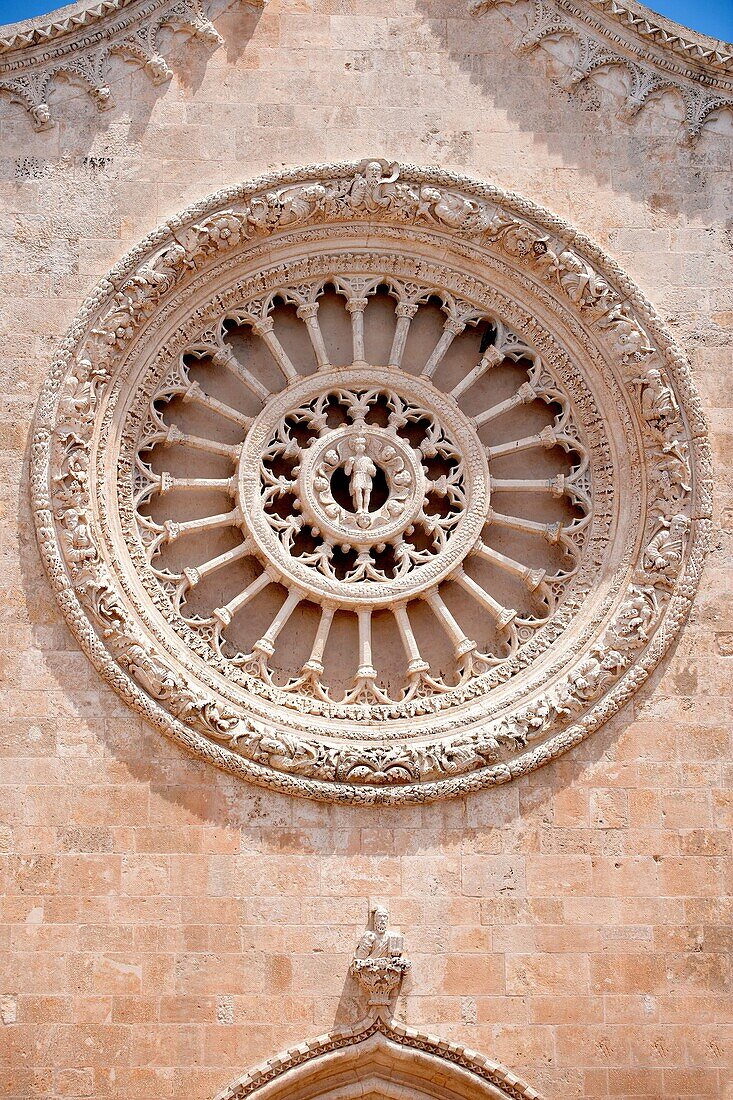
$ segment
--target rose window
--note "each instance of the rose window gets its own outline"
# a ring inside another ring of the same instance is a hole
[[[224,208],[198,209],[131,259],[91,303],[66,347],[41,411],[35,488],[42,548],[72,626],[116,689],[169,734],[216,763],[261,782],[319,797],[402,800],[431,798],[511,778],[574,743],[617,709],[662,652],[660,631],[671,610],[681,622],[704,536],[703,442],[687,377],[649,313],[565,241],[552,219],[487,189],[370,162],[323,177],[316,172],[239,190]]]
[[[577,572],[592,499],[588,452],[561,388],[534,349],[498,318],[435,288],[360,274],[298,287],[279,286],[258,308],[267,321],[267,343],[250,327],[249,346],[238,315],[218,317],[208,349],[201,335],[177,353],[178,371],[148,400],[148,431],[140,435],[136,455],[136,524],[149,566],[188,631],[195,631],[230,677],[287,695],[285,703],[381,704],[397,717],[406,699],[447,693],[506,661],[549,620]],[[367,346],[388,342],[384,364],[367,362]],[[215,458],[226,477],[197,476]],[[313,309],[290,309],[286,303],[303,299]],[[222,511],[214,505],[223,492],[232,506]]]

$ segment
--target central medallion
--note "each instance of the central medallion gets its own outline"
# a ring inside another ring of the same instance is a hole
[[[317,372],[285,390],[263,410],[250,431],[239,462],[239,502],[244,530],[255,539],[263,563],[284,583],[297,585],[313,602],[345,606],[385,606],[397,598],[413,597],[430,588],[458,566],[480,535],[488,504],[487,461],[471,421],[426,380],[380,368],[357,367]]]
[[[298,478],[298,488],[305,517],[314,524],[310,532],[362,549],[403,533],[425,488],[423,472],[415,451],[401,439],[394,428],[385,429],[357,420],[353,425],[325,432],[324,438],[314,442],[303,459]]]

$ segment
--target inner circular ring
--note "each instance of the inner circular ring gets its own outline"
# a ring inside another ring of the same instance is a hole
[[[328,369],[298,380],[270,400],[252,424],[241,452],[237,477],[237,497],[243,528],[270,576],[315,602],[351,608],[388,606],[396,600],[424,595],[457,569],[479,538],[488,512],[489,482],[486,456],[473,424],[452,399],[434,389],[430,381],[386,367]],[[354,402],[344,422],[331,425],[324,410],[327,396]],[[431,436],[422,443],[413,443],[408,433],[426,419]],[[338,557],[345,550],[357,560],[332,570],[327,556]],[[383,575],[373,557],[385,551],[395,564]],[[388,407],[380,422],[371,422],[372,406],[380,401]],[[314,435],[298,444],[303,435],[304,408],[314,427]],[[428,527],[418,533],[419,547],[410,542],[415,521]],[[311,552],[300,554],[297,547],[311,538]],[[280,462],[267,465],[276,451]],[[268,511],[277,500],[276,516]]]
[[[407,529],[418,513],[426,492],[426,478],[416,452],[392,430],[360,422],[330,432],[309,448],[301,464],[297,482],[303,517],[320,533],[358,548],[365,548],[398,536]]]

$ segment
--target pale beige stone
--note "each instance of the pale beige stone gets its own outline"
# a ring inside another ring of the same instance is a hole
[[[2,461],[2,796],[0,949],[3,953],[0,1093],[18,1099],[69,1096],[209,1100],[252,1065],[359,1020],[363,1007],[346,972],[374,900],[386,901],[412,964],[395,1011],[409,1026],[499,1059],[549,1099],[638,1095],[723,1100],[729,1087],[731,794],[731,659],[730,540],[733,494],[730,412],[733,300],[729,241],[731,148],[722,114],[703,125],[694,148],[677,143],[689,123],[673,100],[651,98],[631,122],[614,119],[629,86],[600,72],[566,93],[557,82],[574,70],[575,54],[541,47],[527,60],[513,52],[521,31],[496,11],[472,16],[456,0],[400,0],[388,10],[370,0],[273,0],[263,12],[244,5],[210,12],[225,45],[160,36],[171,80],[156,86],[137,68],[115,59],[105,75],[114,101],[106,111],[62,77],[47,90],[52,127],[35,132],[26,105],[0,101]],[[220,188],[278,169],[378,156],[453,171],[515,191],[556,213],[608,249],[652,302],[692,362],[716,457],[713,545],[691,616],[667,659],[612,722],[560,758],[502,788],[409,808],[324,805],[246,784],[182,752],[121,701],[95,671],[66,626],[38,559],[27,492],[32,415],[58,343],[99,277],[160,223]],[[653,19],[632,32],[652,53],[662,49]],[[688,72],[698,66],[680,42],[673,55]],[[584,989],[576,991],[566,958],[576,958]],[[627,44],[623,13],[611,25]]]

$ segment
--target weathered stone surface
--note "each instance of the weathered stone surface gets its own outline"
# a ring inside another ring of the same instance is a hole
[[[171,81],[155,87],[136,69],[114,62],[107,77],[114,103],[106,112],[61,80],[49,95],[55,125],[36,134],[23,107],[0,104],[0,201],[2,205],[2,526],[3,810],[0,831],[1,930],[0,1092],[9,1097],[186,1098],[208,1100],[248,1066],[359,1017],[346,972],[370,902],[387,899],[413,965],[397,1005],[406,1023],[498,1058],[548,1098],[683,1096],[723,1100],[729,1085],[733,689],[731,685],[731,539],[733,499],[730,200],[731,142],[710,123],[692,149],[676,144],[682,122],[653,102],[629,124],[614,120],[615,93],[564,90],[511,51],[517,34],[497,14],[474,18],[454,1],[408,0],[396,5],[289,1],[211,14],[225,45],[170,43]],[[263,171],[372,155],[443,167],[497,183],[553,210],[609,250],[648,296],[689,356],[710,427],[715,466],[713,547],[690,619],[670,657],[624,711],[586,743],[509,787],[427,807],[385,808],[327,806],[252,787],[187,756],[138,717],[100,680],[64,624],[38,557],[27,490],[31,420],[56,344],[97,280],[143,236],[191,202]]]

